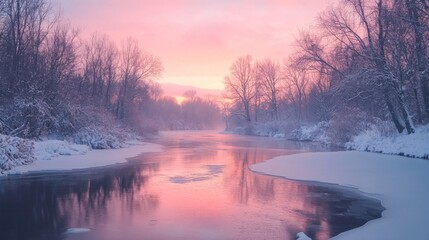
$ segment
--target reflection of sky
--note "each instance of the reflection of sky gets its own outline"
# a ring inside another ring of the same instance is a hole
[[[84,37],[96,32],[110,35],[112,39],[118,42],[130,36],[138,39],[146,49],[161,58],[165,66],[164,82],[172,82],[209,88],[223,88],[222,82],[233,60],[239,56],[249,54],[259,57],[271,57],[282,59],[286,57],[291,51],[293,40],[298,34],[298,29],[303,28],[313,23],[320,11],[326,7],[331,0],[191,0],[52,0],[55,8],[61,7],[64,16],[81,29]]]
[[[295,234],[301,231],[313,233],[315,239],[327,239],[331,234],[333,209],[342,209],[336,192],[282,179],[251,173],[248,168],[252,164],[280,155],[296,153],[298,151],[274,148],[279,143],[286,144],[283,140],[271,140],[263,138],[244,138],[228,135],[178,132],[167,135],[168,141],[161,140],[167,150],[161,153],[149,153],[135,158],[133,164],[127,164],[117,167],[71,173],[58,173],[56,177],[42,176],[29,181],[8,182],[0,187],[0,239],[12,239],[3,235],[19,229],[20,234],[25,233],[35,239],[45,239],[52,232],[59,234],[69,227],[84,227],[94,229],[90,232],[77,235],[67,235],[65,239],[101,239],[105,240],[116,239],[249,239],[249,235],[254,239],[295,239]],[[263,142],[265,146],[271,145],[273,148],[257,148]],[[334,205],[326,199],[335,199]],[[47,239],[60,239],[53,233],[55,237]],[[231,146],[232,141],[239,146]],[[296,148],[293,143],[288,148]],[[18,227],[9,223],[19,223]],[[26,211],[20,211],[23,205]]]

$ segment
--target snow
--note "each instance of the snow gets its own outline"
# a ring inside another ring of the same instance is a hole
[[[36,158],[39,160],[49,160],[54,157],[62,155],[81,155],[91,150],[89,146],[84,145],[72,144],[66,141],[54,140],[46,140],[34,143],[35,149],[34,153]]]
[[[127,148],[88,151],[90,149],[84,145],[77,145],[55,140],[49,140],[42,142],[36,143],[36,149],[35,151],[38,159],[29,165],[18,166],[7,173],[12,174],[18,174],[36,171],[57,171],[81,169],[105,166],[120,163],[126,162],[128,158],[134,157],[142,153],[149,152],[158,152],[162,151],[162,146],[157,144],[140,142]],[[83,155],[75,155],[77,154],[85,154]]]
[[[326,132],[329,127],[329,122],[323,121],[314,125],[302,126],[297,129],[293,130],[289,135],[288,138],[289,140],[298,141],[314,141],[324,143],[328,143],[330,142],[329,137],[328,137]]]
[[[19,165],[29,164],[35,160],[34,154],[34,145],[32,141],[25,139],[18,138],[0,134],[0,175],[4,174],[4,172],[9,170]]]
[[[65,234],[70,234],[85,233],[91,231],[91,229],[87,228],[68,228],[65,232]]]
[[[416,132],[413,134],[399,134],[392,136],[388,137],[384,136],[378,129],[374,127],[354,137],[350,142],[346,143],[346,147],[349,149],[364,151],[376,152],[388,154],[403,155],[413,157],[425,158],[429,158],[429,125],[424,126],[420,126],[416,128]]]
[[[353,151],[338,152],[305,153],[278,157],[262,163],[251,166],[251,171],[298,180],[313,181],[330,183],[357,188],[366,193],[381,200],[383,205],[386,209],[383,213],[382,218],[369,222],[362,227],[351,230],[334,237],[334,239],[387,239],[391,240],[400,239],[425,239],[429,234],[427,219],[429,215],[429,189],[427,185],[429,181],[429,161],[420,159],[399,156]]]
[[[169,178],[169,181],[173,183],[180,184],[184,184],[194,182],[205,181],[213,178],[216,177],[224,171],[225,165],[206,165],[204,171],[203,169],[204,172],[191,173],[187,172],[183,173],[183,175],[177,175]]]
[[[133,133],[129,132],[125,129],[121,128],[117,126],[111,126],[109,129],[104,126],[88,126],[81,129],[70,138],[72,142],[89,146],[93,149],[114,149],[127,147],[126,139],[127,140],[135,139],[136,137]]]
[[[298,240],[310,240],[312,239],[308,237],[305,233],[301,232],[299,232],[296,237],[297,239]]]

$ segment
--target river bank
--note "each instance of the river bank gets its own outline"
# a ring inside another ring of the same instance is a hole
[[[424,239],[429,233],[426,220],[429,213],[427,205],[429,201],[429,190],[426,185],[429,180],[429,161],[398,156],[352,151],[343,152],[305,153],[278,157],[249,167],[252,171],[264,174],[282,177],[289,179],[332,183],[356,188],[381,200],[385,210],[381,219],[371,221],[362,227],[345,232],[334,238],[343,240],[354,239]]]
[[[20,174],[38,171],[61,171],[81,169],[105,166],[115,164],[126,162],[128,158],[134,157],[140,154],[150,152],[159,152],[163,150],[162,146],[157,144],[138,141],[128,141],[122,148],[114,149],[101,149],[103,150],[92,149],[85,145],[71,144],[65,141],[51,140],[36,142],[34,144],[33,159],[31,163],[15,166],[8,171],[4,171],[1,175]]]

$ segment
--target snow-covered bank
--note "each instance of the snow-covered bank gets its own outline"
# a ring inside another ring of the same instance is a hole
[[[30,140],[0,134],[0,175],[9,170],[19,165],[28,164],[32,163],[35,159],[34,152],[34,143]]]
[[[413,157],[425,158],[429,158],[429,125],[424,126],[416,127],[416,132],[413,134],[396,134],[392,136],[387,137],[382,134],[377,128],[373,128],[362,133],[355,137],[349,142],[345,146],[349,149],[362,151],[366,151],[382,153],[389,154],[401,155]]]
[[[429,189],[427,185],[429,181],[429,160],[415,159],[405,157],[354,151],[346,151],[344,152],[304,153],[279,157],[251,166],[251,171],[298,180],[325,182],[355,187],[380,199],[386,209],[381,219],[372,221],[361,227],[341,234],[333,239],[387,239],[392,240],[399,239],[425,239],[429,234],[429,229],[427,225],[427,216],[429,216]]]
[[[323,121],[318,123],[292,128],[292,125],[285,122],[278,121],[276,122],[260,123],[251,125],[247,128],[235,128],[231,133],[243,135],[250,135],[266,137],[286,138],[292,141],[316,142],[324,145],[345,148],[349,150],[354,150],[406,156],[420,158],[429,158],[429,125],[416,126],[414,134],[399,133],[388,123],[380,121],[377,124],[369,123],[356,129],[350,129],[350,125],[338,127],[338,123],[327,122]]]
[[[323,121],[313,125],[302,126],[290,132],[287,137],[289,140],[296,141],[306,141],[319,142],[324,144],[328,144],[331,142],[330,138],[327,133],[327,132],[329,128],[329,122]]]
[[[81,169],[88,168],[105,166],[125,162],[130,158],[146,152],[157,152],[162,151],[162,146],[157,144],[141,142],[129,142],[130,146],[125,148],[100,150],[91,150],[87,145],[82,145],[70,144],[64,141],[52,140],[47,140],[49,141],[37,142],[36,141],[34,153],[37,158],[32,164],[18,166],[8,171],[6,171],[2,174],[18,174],[35,171],[55,171]]]
[[[92,149],[89,146],[85,145],[73,144],[66,141],[56,140],[46,140],[44,141],[34,142],[34,154],[37,160],[49,160],[55,157],[63,155],[81,155],[86,153]]]

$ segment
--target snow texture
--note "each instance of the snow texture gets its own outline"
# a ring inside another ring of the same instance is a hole
[[[304,126],[299,127],[299,128],[294,130],[288,135],[288,139],[290,140],[297,141],[312,141],[324,143],[328,143],[330,142],[329,138],[326,133],[328,128],[329,128],[329,123],[324,121],[323,121],[314,125]]]
[[[41,160],[49,160],[55,157],[62,155],[81,155],[91,150],[89,146],[83,145],[72,144],[66,141],[54,140],[46,140],[34,143],[35,149],[35,155],[36,159]]]
[[[299,232],[296,237],[297,240],[312,240],[312,239],[308,237],[305,233],[301,232]]]
[[[283,121],[270,121],[272,122],[261,123],[257,123],[252,126],[252,135],[258,136],[269,137],[279,138],[283,138],[285,137],[285,133],[290,129],[287,128],[290,128],[289,124]]]
[[[71,234],[84,233],[89,232],[92,230],[88,228],[68,228],[65,232],[65,234]]]
[[[0,134],[0,175],[16,166],[18,166],[32,163],[35,159],[34,154],[34,145],[32,141],[15,137],[8,136]]]
[[[386,209],[383,213],[382,218],[369,222],[362,227],[351,230],[334,237],[334,239],[387,239],[391,240],[414,239],[426,239],[429,234],[429,229],[427,223],[429,197],[429,189],[426,185],[429,181],[429,161],[415,158],[354,151],[339,152],[305,153],[278,157],[268,161],[251,166],[251,171],[298,180],[314,181],[330,183],[357,188],[366,193],[381,200],[383,205]]]
[[[126,131],[126,129],[114,126],[110,128],[98,126],[88,126],[83,128],[75,134],[72,137],[71,141],[76,143],[85,145],[89,146],[93,149],[116,149],[120,148],[127,147],[126,141],[129,140],[135,139],[135,135],[131,133]]]
[[[195,173],[184,173],[183,175],[179,175],[171,177],[169,177],[169,181],[173,183],[180,184],[184,184],[194,182],[205,181],[213,178],[216,177],[224,171],[225,165],[205,165],[206,169],[204,169],[208,172],[202,173],[199,172]]]
[[[402,155],[412,157],[429,158],[429,125],[417,127],[415,134],[398,134],[393,136],[387,137],[377,128],[375,127],[356,136],[350,142],[346,143],[347,149],[354,150],[374,152],[389,154]]]
[[[46,142],[38,143],[37,146],[45,146],[36,151],[41,158],[28,165],[18,166],[8,172],[10,174],[18,174],[36,171],[59,171],[90,168],[104,166],[126,162],[128,158],[134,157],[142,153],[149,152],[158,152],[162,151],[162,146],[157,144],[138,142],[133,142],[134,145],[127,148],[116,149],[98,150],[87,151],[89,148],[83,145],[66,144],[61,141],[49,141],[49,143],[54,143],[52,146]],[[79,156],[70,154],[84,154]],[[59,154],[64,153],[65,155]]]

